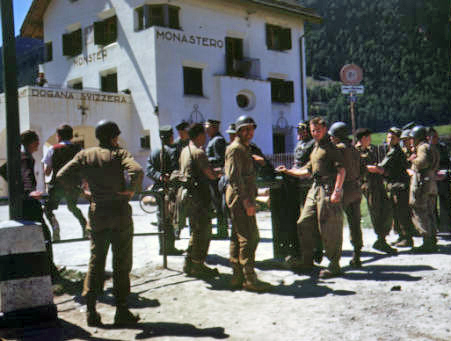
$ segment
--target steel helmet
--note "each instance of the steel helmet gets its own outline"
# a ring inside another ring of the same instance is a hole
[[[253,118],[249,116],[245,115],[239,116],[235,123],[236,132],[237,132],[243,127],[252,125],[255,129],[257,126]]]
[[[413,139],[414,137],[414,141],[417,142],[421,141],[426,140],[427,134],[427,128],[421,125],[416,125],[411,131],[410,135]]]
[[[401,135],[400,138],[402,139],[406,139],[411,138],[410,133],[411,135],[411,129],[407,129],[403,130]]]
[[[346,123],[342,122],[336,122],[332,124],[328,132],[331,136],[341,139],[346,139],[349,134],[348,129]]]
[[[118,126],[115,122],[106,120],[102,120],[100,121],[99,121],[96,127],[95,132],[96,137],[99,141],[104,143],[108,143],[114,138],[119,135],[120,135],[121,132]]]

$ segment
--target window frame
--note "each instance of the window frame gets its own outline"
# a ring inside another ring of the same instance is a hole
[[[195,96],[204,97],[203,80],[203,68],[199,68],[186,66],[183,66],[183,73],[184,95],[187,96]],[[200,72],[200,76],[193,74],[196,72]],[[194,75],[195,79],[192,79],[193,75]]]
[[[180,30],[180,7],[172,5],[166,4],[145,4],[134,9],[135,17],[135,31],[141,31],[154,26],[159,27],[163,27]],[[159,10],[157,9],[161,10],[161,15],[155,15],[154,18],[159,18],[158,20],[152,19],[153,11]],[[175,13],[178,15],[170,15]]]
[[[266,23],[266,42],[268,50],[281,51],[286,51],[292,49],[292,41],[291,28],[286,28],[279,26]]]
[[[83,52],[83,46],[82,29],[80,28],[76,30],[68,33],[63,34],[62,43],[63,56],[73,57],[77,56]]]
[[[283,79],[275,78],[267,78],[271,83],[271,101],[274,103],[294,103],[294,81],[287,81]]]
[[[100,90],[103,92],[118,93],[118,77],[117,70],[113,72],[103,73],[100,74]],[[110,80],[107,78],[115,76],[115,89],[110,89],[106,88],[105,89],[104,82],[108,82]]]
[[[94,22],[94,44],[104,46],[117,42],[118,36],[118,25],[117,16],[115,15],[102,20],[103,21]]]

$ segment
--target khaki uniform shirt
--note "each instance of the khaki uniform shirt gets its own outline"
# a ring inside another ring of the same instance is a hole
[[[338,169],[344,167],[344,160],[343,155],[337,148],[329,139],[327,134],[320,142],[316,142],[312,152],[310,156],[310,161],[303,167],[308,169],[315,179],[326,180],[330,180],[335,181],[336,174]]]
[[[226,201],[228,206],[230,207],[234,206],[236,202],[242,202],[248,199],[251,204],[255,204],[255,200],[257,193],[255,165],[250,152],[250,147],[242,143],[239,137],[236,137],[232,143],[227,147],[225,157],[225,174],[229,181],[226,192]]]
[[[440,155],[437,149],[432,147],[431,145],[426,142],[421,142],[417,147],[416,158],[412,162],[412,169],[417,172],[423,173],[430,171],[434,171],[438,170],[440,162]]]
[[[196,202],[204,204],[204,205],[210,201],[209,180],[202,171],[210,167],[207,155],[203,149],[197,147],[194,143],[190,142],[182,151],[180,157],[180,168],[183,173],[190,181],[193,185],[190,192]]]
[[[79,179],[83,178],[87,180],[92,196],[92,201],[96,203],[109,203],[117,201],[122,201],[118,197],[118,192],[129,191],[137,192],[141,190],[141,186],[143,175],[143,171],[140,165],[136,162],[131,154],[126,150],[119,147],[101,147],[103,146],[86,149],[81,151],[58,172],[57,177],[57,181],[61,181],[66,187],[71,186],[71,187],[78,186],[80,182]],[[130,180],[127,185],[124,175],[124,171],[128,173]],[[124,198],[124,202],[128,202],[128,198]]]

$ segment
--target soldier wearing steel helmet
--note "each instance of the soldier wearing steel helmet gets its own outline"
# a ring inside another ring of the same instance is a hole
[[[321,117],[314,117],[310,122],[310,130],[315,141],[315,146],[310,156],[310,160],[302,169],[287,169],[283,166],[278,167],[278,171],[291,175],[301,177],[313,176],[313,184],[309,191],[300,217],[298,221],[298,232],[302,255],[302,259],[298,266],[300,270],[307,271],[313,268],[314,235],[315,231],[319,231],[324,247],[326,256],[330,262],[327,269],[323,269],[320,273],[320,278],[327,278],[337,276],[341,274],[339,262],[341,256],[342,246],[343,217],[341,204],[343,188],[342,188],[346,173],[343,155],[329,139],[326,122]]]
[[[229,181],[226,190],[226,202],[231,214],[232,224],[232,229],[230,249],[230,260],[233,272],[233,276],[230,283],[232,288],[260,292],[270,290],[270,284],[262,281],[258,280],[254,269],[255,263],[255,254],[259,239],[259,235],[256,220],[256,197],[257,193],[256,178],[256,173],[254,164],[254,160],[251,153],[250,144],[257,126],[251,117],[244,115],[238,118],[236,122],[236,135],[234,141],[227,147],[225,155],[225,174]]]
[[[79,185],[81,178],[86,180],[89,187],[84,189],[84,194],[90,201],[88,230],[90,231],[91,247],[91,255],[82,295],[87,299],[87,322],[89,326],[98,326],[102,324],[100,315],[96,312],[96,304],[97,296],[103,292],[106,256],[111,243],[113,254],[113,293],[116,299],[116,313],[114,319],[115,326],[135,323],[140,319],[129,311],[127,303],[127,298],[130,292],[130,280],[129,275],[132,268],[132,255],[133,227],[131,207],[128,203],[135,192],[140,190],[143,174],[141,166],[135,161],[130,153],[118,145],[118,139],[121,132],[117,124],[111,121],[101,120],[95,130],[96,136],[100,143],[99,147],[88,148],[80,152],[57,173],[57,180],[69,189]],[[124,177],[124,172],[128,173],[130,181],[128,185]]]
[[[352,144],[350,139],[348,138],[349,132],[347,125],[343,122],[334,122],[329,129],[329,133],[332,143],[343,153],[344,163],[344,167],[346,171],[346,176],[343,185],[343,208],[348,220],[351,238],[351,244],[353,245],[354,251],[350,265],[356,268],[361,268],[361,263],[360,257],[361,253],[361,249],[363,245],[362,234],[360,223],[361,216],[360,205],[362,196],[360,186],[361,175],[360,172],[360,154]]]
[[[420,252],[433,252],[437,250],[436,239],[436,234],[437,222],[435,212],[438,191],[435,178],[440,162],[440,156],[437,150],[430,145],[427,140],[427,128],[418,124],[412,129],[411,134],[417,152],[411,156],[412,167],[407,171],[411,177],[410,185],[409,203],[412,209],[412,220],[415,227],[419,233],[423,238],[423,244],[419,247],[413,249],[413,251]]]
[[[390,146],[389,151],[381,162],[377,165],[367,165],[367,169],[370,173],[374,173],[383,175],[387,184],[387,190],[393,211],[393,217],[395,225],[399,225],[399,237],[394,246],[403,247],[413,246],[413,241],[412,236],[414,232],[409,205],[409,177],[406,170],[409,168],[409,163],[399,144],[400,138],[402,132],[398,127],[393,127],[388,130],[387,137],[387,144]]]

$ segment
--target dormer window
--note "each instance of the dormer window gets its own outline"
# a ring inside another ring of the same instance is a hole
[[[78,55],[82,53],[82,32],[81,28],[77,30],[70,33],[64,34],[63,35],[63,55],[72,57]]]
[[[138,31],[146,29],[152,26],[156,26],[165,27],[176,29],[180,29],[179,14],[180,8],[175,6],[164,4],[159,5],[146,5],[139,7],[135,9],[135,30]]]
[[[100,45],[108,45],[112,43],[117,41],[117,19],[116,15],[99,22],[94,22],[94,38],[95,44]]]

